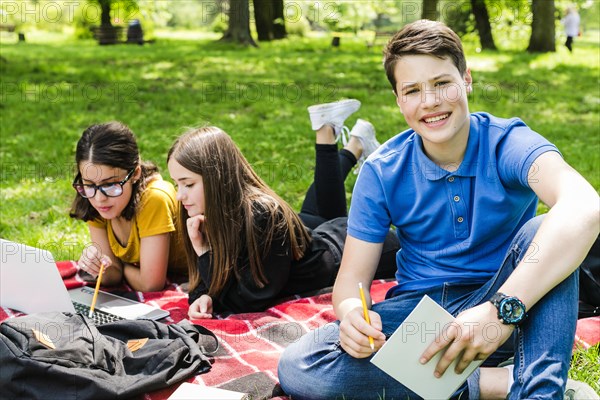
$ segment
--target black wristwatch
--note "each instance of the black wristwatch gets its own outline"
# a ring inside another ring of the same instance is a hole
[[[498,317],[502,322],[503,324],[518,325],[524,320],[527,315],[525,306],[522,301],[515,297],[511,297],[497,291],[489,300],[498,310]]]

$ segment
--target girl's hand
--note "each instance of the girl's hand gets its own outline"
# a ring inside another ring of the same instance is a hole
[[[78,265],[80,269],[88,273],[94,277],[97,277],[100,271],[101,265],[104,264],[104,268],[108,268],[112,264],[112,260],[106,255],[102,255],[101,251],[95,246],[87,246],[82,252],[82,254],[78,262]]]
[[[385,342],[385,336],[381,331],[382,327],[381,318],[376,312],[369,310],[369,315],[371,322],[371,326],[367,323],[364,317],[362,309],[356,308],[347,313],[340,324],[340,343],[343,349],[351,356],[357,358],[366,358],[373,354],[368,337],[371,336],[374,341],[376,352]]]
[[[207,295],[203,295],[197,299],[191,304],[189,308],[188,315],[190,319],[208,319],[212,318],[213,306],[212,298]]]
[[[188,234],[193,247],[198,256],[202,255],[209,250],[208,245],[204,233],[204,226],[205,218],[203,214],[188,218],[186,223]]]

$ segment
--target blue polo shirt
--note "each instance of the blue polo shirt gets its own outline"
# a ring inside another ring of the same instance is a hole
[[[417,290],[441,285],[446,282],[466,282],[481,283],[490,279],[500,267],[511,241],[523,224],[536,215],[537,197],[528,185],[528,172],[537,157],[547,151],[558,151],[556,147],[524,124],[520,119],[500,119],[486,113],[473,113],[470,117],[470,129],[466,152],[462,163],[455,172],[449,172],[432,162],[423,152],[422,139],[411,129],[397,135],[382,145],[363,165],[354,188],[348,223],[348,233],[355,238],[369,242],[382,243],[391,224],[396,227],[401,249],[397,254],[397,290]]]

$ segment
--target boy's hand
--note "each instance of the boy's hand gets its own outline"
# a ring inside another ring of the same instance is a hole
[[[369,310],[369,316],[371,320],[371,326],[365,321],[362,308],[355,308],[348,312],[340,323],[340,343],[343,349],[351,356],[357,358],[366,358],[373,354],[368,338],[370,335],[374,340],[376,352],[385,342],[385,336],[381,331],[382,327],[381,318],[376,312]]]
[[[112,260],[107,256],[102,254],[100,250],[95,246],[87,246],[83,251],[78,263],[79,268],[84,271],[93,276],[93,277],[97,277],[99,273],[102,264],[104,264],[104,268],[108,268],[112,264]]]
[[[511,335],[515,329],[513,325],[505,325],[497,318],[497,310],[489,301],[485,303],[464,311],[458,315],[453,323],[446,326],[444,330],[424,352],[420,361],[424,364],[440,351],[446,349],[435,369],[434,375],[438,378],[442,376],[455,359],[459,359],[455,372],[460,375],[473,360],[484,360],[501,346]]]
[[[203,295],[197,299],[191,304],[189,308],[188,315],[191,319],[208,319],[212,318],[213,306],[212,298],[207,295]]]

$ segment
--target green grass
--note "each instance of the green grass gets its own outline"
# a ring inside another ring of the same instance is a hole
[[[89,124],[117,119],[127,123],[137,135],[143,157],[156,162],[164,171],[166,153],[173,141],[186,127],[213,123],[229,132],[262,177],[285,199],[298,209],[312,177],[314,135],[311,131],[306,107],[312,104],[332,101],[342,98],[359,98],[364,106],[347,122],[351,127],[357,118],[365,118],[373,123],[381,140],[387,139],[406,128],[382,69],[380,49],[367,50],[364,39],[344,35],[340,49],[331,49],[329,37],[293,39],[272,43],[261,43],[260,49],[239,47],[174,35],[145,46],[122,45],[101,47],[90,41],[77,42],[54,36],[45,42],[43,35],[33,35],[30,42],[18,45],[7,40],[1,41],[0,132],[0,237],[51,249],[58,259],[76,259],[88,239],[86,225],[68,218],[68,209],[74,195],[70,183],[74,175],[74,147],[81,133]],[[470,103],[472,111],[487,111],[501,117],[518,116],[558,146],[567,161],[585,176],[596,189],[600,190],[600,42],[597,31],[589,31],[576,42],[576,52],[572,55],[558,42],[556,54],[535,54],[513,51],[476,53],[474,45],[466,44],[467,59],[474,79],[474,91]],[[597,369],[582,374],[597,382],[600,374]],[[347,183],[350,190],[355,177],[351,176]],[[587,351],[581,358],[595,354]]]
[[[569,378],[584,382],[590,385],[596,392],[600,394],[600,344],[591,347],[587,350],[581,349],[575,351],[572,358],[570,371],[569,372]]]

